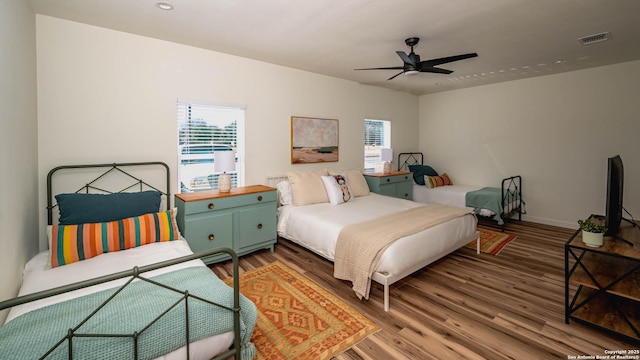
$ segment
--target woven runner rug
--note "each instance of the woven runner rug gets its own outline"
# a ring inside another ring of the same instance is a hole
[[[354,309],[301,274],[277,261],[276,262],[240,275],[240,292],[256,304],[258,311],[258,319],[251,340],[255,345],[258,354],[257,359],[275,360],[280,359],[328,359],[346,350],[367,336],[380,329],[376,325]],[[233,278],[228,278],[224,281],[230,285]]]
[[[501,250],[508,244],[512,241],[516,239],[516,236],[507,234],[503,232],[498,232],[481,228],[476,229],[480,232],[481,252],[490,254],[494,255],[498,255]],[[476,250],[476,242],[475,240],[464,246]]]

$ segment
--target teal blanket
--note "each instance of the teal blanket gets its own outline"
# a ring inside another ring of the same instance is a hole
[[[183,296],[180,294],[143,281],[135,281],[125,288],[77,330],[76,334],[131,334],[138,331],[138,355],[140,359],[152,359],[177,349],[186,345],[185,310],[184,300],[157,321],[152,321]],[[75,327],[118,289],[109,289],[103,291],[41,308],[17,317],[0,328],[0,358],[5,359],[38,359],[65,337],[69,328]],[[207,267],[192,267],[153,277],[154,280],[180,290],[188,290],[190,294],[233,308],[233,289],[222,282]],[[233,316],[232,312],[190,297],[188,301],[189,327],[189,342],[233,330]],[[134,340],[128,337],[74,337],[72,342],[74,359],[134,359]],[[256,305],[240,294],[241,306],[241,329],[242,359],[252,359],[255,353],[255,346],[249,341],[257,319]],[[64,341],[44,359],[68,359],[68,341]]]
[[[467,192],[465,198],[466,206],[474,208],[474,210],[477,214],[481,209],[488,209],[495,213],[493,219],[497,221],[499,225],[503,225],[504,222],[501,216],[503,212],[501,199],[502,197],[501,189],[499,188],[486,187],[478,190]]]

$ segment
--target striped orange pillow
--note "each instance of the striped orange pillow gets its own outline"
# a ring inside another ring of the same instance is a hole
[[[104,253],[119,251],[156,242],[170,241],[179,239],[179,233],[175,218],[176,208],[162,212],[146,214],[139,216],[109,222],[68,225],[56,225],[51,227],[50,251],[51,255],[51,266],[56,267],[91,258]]]
[[[443,175],[437,176],[425,176],[425,185],[429,188],[433,188],[441,186],[450,185],[452,185],[452,182],[446,173],[441,174]]]

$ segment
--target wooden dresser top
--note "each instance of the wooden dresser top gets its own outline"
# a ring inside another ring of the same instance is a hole
[[[250,185],[252,186],[247,186],[235,188],[232,188],[230,192],[221,192],[217,190],[204,191],[176,194],[175,196],[185,202],[189,202],[210,199],[237,196],[269,191],[276,191],[276,188],[266,186],[262,185]]]

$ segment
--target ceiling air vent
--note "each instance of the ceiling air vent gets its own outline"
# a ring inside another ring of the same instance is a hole
[[[579,42],[584,45],[589,45],[595,43],[604,41],[608,40],[610,36],[610,32],[602,32],[604,33],[600,33],[583,37],[579,38],[578,39]]]

